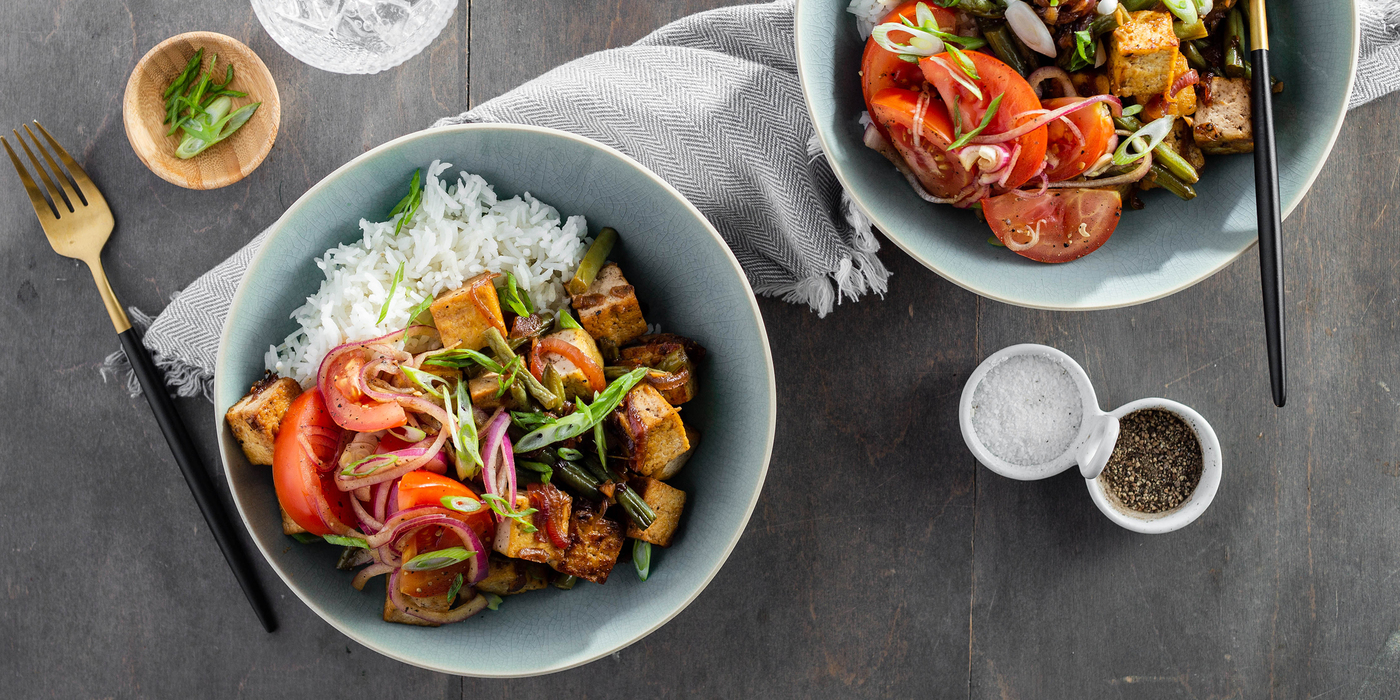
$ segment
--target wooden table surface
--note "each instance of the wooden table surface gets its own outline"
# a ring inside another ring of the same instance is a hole
[[[4,342],[0,528],[0,695],[14,697],[636,697],[777,697],[1098,698],[1388,698],[1400,695],[1400,335],[1397,331],[1400,209],[1388,211],[1400,177],[1400,100],[1392,96],[1354,112],[1315,188],[1285,225],[1292,376],[1291,405],[1279,411],[1269,402],[1256,253],[1176,296],[1132,309],[1090,313],[1042,313],[988,302],[949,284],[886,244],[880,256],[894,272],[888,295],[841,306],[826,319],[773,299],[760,299],[776,363],[781,415],[769,477],[758,508],[727,565],[690,607],[658,632],[612,657],[560,675],[506,682],[456,678],[409,667],[362,648],[313,615],[260,560],[259,574],[272,595],[282,629],[263,634],[217,551],[145,403],[99,377],[97,367],[118,346],[85,268],[51,253],[13,175],[0,173],[0,287]],[[119,223],[105,255],[113,286],[126,303],[150,310],[246,242],[324,175],[362,151],[490,98],[570,58],[633,41],[666,22],[721,3],[715,0],[470,0],[424,54],[374,77],[334,75],[299,64],[270,40],[245,2],[102,1],[8,5],[0,38],[0,125],[39,117],[102,185]],[[978,467],[959,439],[954,409],[963,381],[985,355],[1019,341],[1059,346],[1084,364],[1105,407],[1156,394],[1195,406],[1218,430],[1227,463],[1216,504],[1196,523],[1170,536],[1133,535],[1103,519],[1072,472],[1036,484],[1011,482]],[[279,82],[283,103],[281,134],[267,162],[241,183],[213,192],[184,191],[155,178],[134,156],[123,133],[119,102],[128,72],[145,51],[169,35],[209,29],[238,37],[261,55]],[[212,471],[216,466],[211,407],[201,399],[179,404]]]

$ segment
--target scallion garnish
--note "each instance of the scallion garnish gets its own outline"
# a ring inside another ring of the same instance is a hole
[[[966,37],[941,30],[931,10],[926,3],[916,4],[914,21],[901,15],[900,21],[880,24],[873,29],[871,37],[881,47],[893,53],[902,60],[913,63],[924,57],[934,56],[955,44],[967,49],[977,49],[986,45],[986,41],[979,37]],[[908,35],[907,43],[901,45],[890,38],[891,32],[901,32]],[[945,7],[951,6],[939,1],[935,3]]]
[[[560,309],[556,321],[556,330],[569,329],[575,329],[582,330],[580,324],[576,321],[568,310],[564,309]]]
[[[396,224],[394,233],[395,237],[400,233],[405,225],[417,212],[422,199],[423,190],[420,184],[420,171],[416,169],[409,184],[409,193],[402,198],[389,213],[389,219],[401,214],[403,215]]]
[[[1093,66],[1096,59],[1097,47],[1091,31],[1087,29],[1073,33],[1075,44],[1074,49],[1070,56],[1068,70],[1072,72],[1079,71]]]
[[[1193,0],[1161,0],[1163,5],[1185,25],[1189,27],[1196,24],[1199,20],[1196,4]]]
[[[539,412],[529,412],[513,411],[511,414],[512,421],[515,425],[523,430],[529,431],[549,423],[554,419],[549,415]]]
[[[465,496],[445,496],[439,500],[444,507],[456,511],[466,513],[473,513],[479,511],[482,507],[481,501]]]
[[[1141,112],[1144,107],[1140,104],[1136,104],[1123,108],[1122,113],[1123,117],[1133,116]]]
[[[517,465],[540,475],[540,481],[544,484],[548,484],[553,475],[553,468],[548,464],[534,461],[520,460]]]
[[[306,544],[324,541],[322,538],[308,532],[299,532],[292,535],[293,538],[302,543]]]
[[[564,447],[558,449],[557,453],[559,457],[568,461],[576,461],[582,458],[582,453],[576,449]]]
[[[431,294],[409,310],[407,326],[417,325],[418,320],[423,314],[428,312],[430,307],[434,300]],[[433,325],[430,323],[421,325]],[[428,319],[431,320],[431,315]]]
[[[369,548],[365,539],[344,536],[333,534],[328,534],[323,536],[324,541],[333,544],[342,546],[364,548]]]
[[[975,66],[970,58],[955,46],[949,44],[947,47],[948,53],[958,67],[969,77],[975,80],[980,80],[980,76],[977,71]]]
[[[479,439],[469,392],[465,381],[459,381],[456,390],[456,429],[451,435],[456,452],[457,473],[460,481],[476,476],[483,465],[479,449]]]
[[[399,285],[403,281],[406,261],[401,261],[399,266],[391,281],[391,286],[389,290],[379,316],[376,322],[377,325],[383,322],[387,316],[389,309]]]
[[[372,474],[386,467],[396,464],[400,458],[396,455],[388,454],[373,454],[351,464],[340,471],[341,476],[352,477],[360,477]],[[372,462],[383,462],[371,465],[368,469],[361,470],[362,466]]]
[[[651,557],[651,544],[642,540],[634,540],[633,557],[633,562],[638,575],[639,579],[644,582],[648,579],[650,573]]]
[[[505,369],[493,359],[477,351],[464,349],[454,349],[433,356],[426,359],[423,364],[430,365],[457,368],[461,368],[473,363],[477,364],[495,373],[504,373]]]
[[[988,126],[998,110],[1000,104],[1004,95],[997,95],[992,101],[979,126],[972,130],[962,135],[949,146],[950,150],[962,147],[967,144],[970,140],[978,135]]]
[[[594,425],[594,439],[600,464],[603,469],[607,470],[607,460],[606,449],[607,447],[606,434],[603,423],[601,421]]]
[[[1166,115],[1146,125],[1124,140],[1113,156],[1113,163],[1120,166],[1128,165],[1137,161],[1157,147],[1171,131],[1175,117],[1171,115]]]
[[[498,610],[503,600],[501,596],[491,593],[483,593],[482,595],[487,599],[487,609],[494,611]]]
[[[534,313],[534,307],[527,293],[522,294],[512,273],[506,272],[505,277],[505,292],[502,299],[510,309],[518,316],[526,316]]]
[[[445,549],[433,551],[420,554],[406,561],[401,567],[406,571],[425,571],[445,568],[462,562],[475,555],[475,551],[460,547],[453,547]]]
[[[464,584],[464,576],[459,572],[454,578],[448,593],[448,598],[449,603],[454,600],[456,596],[463,586]]]
[[[431,373],[402,364],[399,368],[411,382],[423,391],[435,397],[444,398],[448,392],[449,384],[446,379]],[[439,383],[443,384],[441,391],[434,386]]]
[[[183,130],[184,135],[174,154],[181,159],[189,159],[230,136],[240,128],[254,115],[261,102],[253,103],[233,111],[231,98],[246,97],[246,93],[229,89],[228,85],[233,78],[234,70],[231,62],[227,67],[223,82],[215,82],[213,78],[218,59],[217,54],[212,55],[209,72],[202,72],[203,52],[201,47],[190,60],[183,71],[162,93],[166,103],[166,117],[163,123],[171,124],[167,136]]]
[[[515,443],[514,449],[516,453],[530,452],[550,444],[578,436],[591,429],[618,407],[625,395],[651,370],[646,367],[639,367],[612,381],[590,406],[581,397],[576,400],[576,409],[574,413],[544,424],[528,433]]]
[[[495,514],[503,518],[514,520],[524,533],[534,533],[538,530],[528,518],[536,512],[536,508],[530,508],[520,511],[516,511],[507,505],[504,498],[494,494],[486,493],[481,496]]]

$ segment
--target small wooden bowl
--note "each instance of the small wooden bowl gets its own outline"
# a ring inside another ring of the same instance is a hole
[[[137,156],[152,172],[172,184],[191,189],[215,189],[237,182],[258,167],[270,150],[276,138],[280,121],[280,99],[276,85],[265,64],[252,50],[234,38],[216,33],[199,31],[174,36],[155,46],[138,62],[129,79],[123,99],[123,119],[127,136]],[[247,94],[247,98],[234,98],[234,108],[254,102],[262,103],[251,119],[232,135],[189,160],[177,158],[175,152],[182,138],[182,132],[167,136],[164,92],[199,48],[204,48],[205,71],[213,53],[219,56],[214,79],[222,79],[226,66],[232,63],[235,71],[230,88]]]

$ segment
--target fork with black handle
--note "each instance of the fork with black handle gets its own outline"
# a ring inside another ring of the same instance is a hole
[[[27,124],[23,126],[34,148],[14,129],[14,136],[45,189],[40,189],[6,139],[0,138],[22,182],[51,246],[58,254],[85,262],[90,270],[126,354],[161,429],[215,539],[264,629],[270,633],[277,628],[271,608],[217,493],[169,397],[161,373],[157,370],[109,285],[99,256],[115,225],[111,211],[98,188],[79,165],[37,121],[32,122],[45,139],[41,142]],[[66,174],[55,161],[53,153],[62,161]],[[34,155],[37,150],[44,164]]]

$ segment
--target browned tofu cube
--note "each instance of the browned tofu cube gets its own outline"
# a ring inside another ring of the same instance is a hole
[[[489,569],[488,576],[474,587],[480,592],[506,596],[546,588],[549,569],[545,565],[518,559],[511,559],[492,553],[489,560]]]
[[[1208,100],[1197,109],[1193,134],[1195,142],[1205,154],[1249,153],[1253,151],[1251,105],[1251,85],[1249,79],[1212,76],[1207,87]]]
[[[486,410],[490,410],[503,407],[508,409],[516,408],[511,391],[500,392],[501,375],[488,371],[477,377],[469,380],[468,387],[472,403],[476,407]]]
[[[625,453],[629,458],[631,470],[645,476],[654,476],[661,471],[673,460],[688,450],[690,446],[683,423],[676,409],[651,385],[642,382],[632,389],[611,417]]]
[[[281,378],[270,374],[251,387],[250,391],[227,411],[225,418],[250,463],[260,465],[272,465],[275,439],[280,429],[280,423],[291,403],[301,392],[301,386],[292,378]]]
[[[523,524],[514,519],[508,518],[497,525],[493,547],[495,551],[507,557],[545,564],[556,569],[564,556],[564,552],[554,545],[544,531],[537,529],[532,532]],[[529,498],[522,494],[517,497],[516,510],[522,511],[531,507]],[[528,516],[525,520],[532,521]]]
[[[392,598],[386,589],[386,598],[383,613],[383,621],[403,624],[432,627],[439,627],[439,623],[431,622],[399,610],[393,603]],[[422,598],[406,596],[410,606],[431,612],[446,612],[450,610],[452,605],[452,599],[446,594]],[[466,589],[469,594],[470,589]]]
[[[636,477],[629,480],[629,484],[658,515],[651,526],[643,530],[634,523],[629,523],[626,536],[664,547],[669,547],[679,523],[679,519],[686,501],[686,493],[656,479],[645,477]]]
[[[572,512],[570,526],[572,543],[565,553],[562,561],[554,568],[562,573],[573,575],[591,582],[601,584],[605,583],[618,558],[625,539],[623,526],[617,521],[607,518],[599,507],[589,501],[581,499]]]
[[[639,344],[621,350],[621,363],[626,366],[646,366],[666,372],[671,376],[661,379],[661,383],[651,382],[671,405],[676,406],[693,399],[698,390],[698,384],[695,365],[705,354],[704,348],[697,343],[681,336],[669,333],[640,337]]]
[[[293,520],[287,512],[278,505],[281,516],[282,528],[285,535],[294,535],[308,532]]]
[[[456,289],[440,294],[429,307],[444,346],[462,349],[479,350],[487,346],[486,330],[494,327],[504,336],[507,332],[495,288],[491,281],[495,274],[487,272],[472,278]]]
[[[572,297],[572,304],[579,317],[580,323],[593,338],[620,346],[646,333],[646,325],[633,286],[629,284],[616,263],[606,263],[586,292]]]
[[[670,479],[684,467],[694,453],[699,443],[700,433],[690,425],[684,425],[685,434],[689,447],[682,453],[671,460],[657,472],[651,475],[653,478],[664,481]]]
[[[1110,82],[1113,93],[1121,97],[1137,97],[1144,101],[1167,92],[1173,80],[1173,67],[1180,43],[1174,32],[1171,13],[1148,10],[1130,13],[1131,21],[1115,29],[1109,42],[1108,63]]]
[[[588,379],[588,375],[570,359],[564,355],[552,352],[541,352],[543,361],[547,366],[551,366],[560,375],[565,391],[568,400],[581,396],[588,400],[593,399],[594,389]],[[546,338],[553,339],[566,343],[576,349],[585,357],[592,361],[600,373],[603,366],[603,359],[593,338],[584,330],[568,328],[549,334]]]

